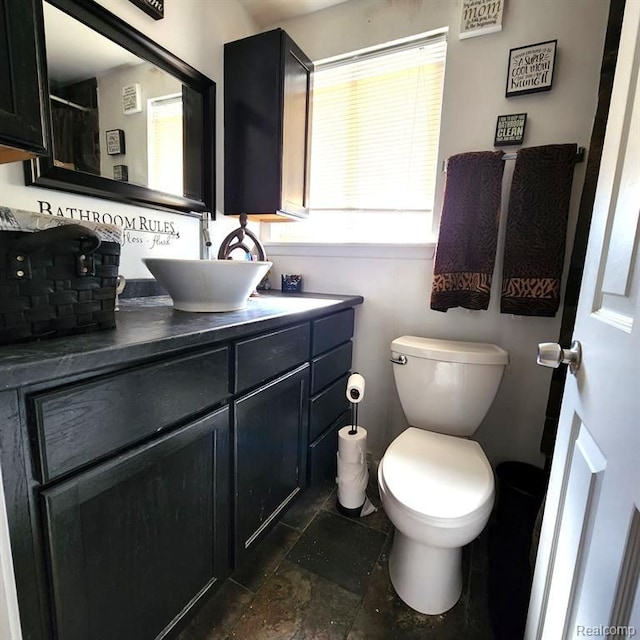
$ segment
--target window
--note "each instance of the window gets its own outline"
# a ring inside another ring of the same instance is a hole
[[[183,131],[182,94],[176,94],[148,100],[148,188],[182,196],[184,192],[183,177]],[[167,158],[174,159],[167,163]]]
[[[441,34],[416,38],[316,64],[314,78],[310,189],[310,219],[302,222],[270,224],[269,239],[273,241],[356,242],[425,242],[430,239],[435,188],[446,47],[445,35]]]

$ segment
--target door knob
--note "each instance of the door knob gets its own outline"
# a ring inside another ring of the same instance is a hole
[[[581,366],[582,351],[580,341],[573,341],[569,349],[562,349],[558,343],[540,343],[538,346],[537,359],[537,363],[542,366],[553,368],[557,368],[562,364],[568,364],[571,373],[575,374]]]

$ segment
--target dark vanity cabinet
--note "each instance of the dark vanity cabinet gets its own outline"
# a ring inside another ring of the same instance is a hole
[[[52,387],[28,389],[23,393],[34,468],[32,501],[40,526],[34,533],[46,562],[39,595],[33,583],[22,586],[35,598],[41,598],[41,612],[48,600],[53,635],[37,635],[36,616],[23,616],[24,638],[57,638],[61,640],[140,640],[160,637],[200,595],[212,589],[229,572],[229,452],[230,422],[228,370],[229,347],[202,350],[78,381],[59,381]]]
[[[23,160],[48,154],[47,124],[48,120],[48,93],[44,60],[42,0],[0,0],[0,163]]]
[[[236,215],[242,213],[257,215],[266,220],[279,216],[302,218],[308,215],[311,90],[312,62],[281,28],[226,44],[224,50],[225,214]]]
[[[43,368],[34,366],[35,378],[7,389],[8,369],[0,370],[0,458],[24,640],[157,640],[174,637],[235,566],[242,564],[309,483],[335,478],[336,432],[346,405],[345,384],[351,360],[354,309],[322,310],[292,322],[277,317],[271,330],[255,328],[252,322],[240,329],[230,320],[231,337],[206,339],[185,324],[184,346],[145,342],[143,357],[118,356],[116,347],[87,351],[87,363],[73,371],[72,338],[59,340],[61,358]],[[128,336],[126,313],[119,318],[119,331]],[[169,307],[167,330],[177,322]],[[94,334],[85,339],[99,346],[100,335]],[[90,366],[97,351],[97,371]]]

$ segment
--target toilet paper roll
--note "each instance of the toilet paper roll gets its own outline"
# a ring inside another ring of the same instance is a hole
[[[366,501],[366,489],[368,481],[368,471],[366,462],[367,430],[359,426],[355,433],[348,433],[352,430],[351,426],[344,426],[338,433],[337,471],[338,499],[339,504],[346,509],[360,509]]]
[[[352,434],[348,432],[352,430],[352,426],[345,426],[338,431],[338,451],[340,459],[347,463],[357,463],[362,464],[366,463],[367,432],[363,427],[357,427],[356,433]]]

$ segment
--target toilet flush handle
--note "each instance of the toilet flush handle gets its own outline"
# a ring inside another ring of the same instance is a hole
[[[389,361],[395,364],[403,365],[407,364],[407,359],[405,355],[400,354],[397,358],[395,357],[391,357]]]

